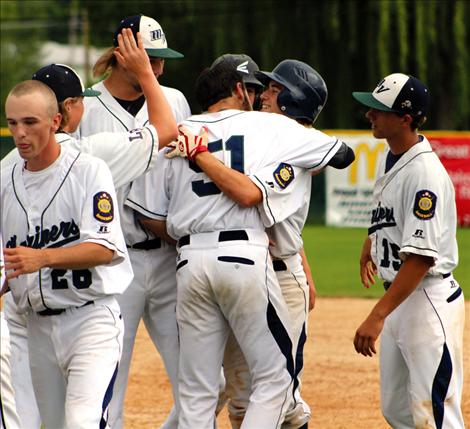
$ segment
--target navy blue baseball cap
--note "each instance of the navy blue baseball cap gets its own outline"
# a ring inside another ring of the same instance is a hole
[[[159,23],[152,18],[142,15],[136,15],[127,17],[122,20],[114,34],[113,42],[114,46],[118,47],[118,36],[124,28],[130,28],[137,41],[137,33],[139,32],[143,41],[143,45],[149,57],[155,57],[167,59],[176,59],[183,58],[184,55],[168,47],[165,35]]]
[[[399,73],[394,73],[381,80],[373,92],[353,92],[352,94],[355,99],[365,106],[378,110],[392,112],[402,114],[410,114],[414,116],[421,116],[426,114],[430,103],[430,93],[427,87],[420,80],[415,77]]]
[[[70,97],[89,96],[97,96],[101,94],[101,92],[89,88],[85,88],[79,75],[69,66],[61,64],[50,64],[50,65],[43,67],[33,74],[32,79],[40,81],[50,87],[54,92],[59,103]]]

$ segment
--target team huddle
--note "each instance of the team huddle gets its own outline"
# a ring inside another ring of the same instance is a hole
[[[309,210],[312,176],[327,168],[346,169],[354,160],[354,152],[347,144],[312,127],[327,101],[327,87],[321,75],[306,63],[289,59],[281,62],[270,72],[263,72],[247,54],[224,54],[203,70],[195,82],[195,96],[202,113],[193,116],[183,93],[157,83],[166,59],[184,58],[182,54],[168,47],[164,32],[156,20],[139,14],[122,20],[114,35],[113,44],[94,65],[94,74],[105,78],[91,88],[85,88],[76,72],[66,65],[51,63],[11,89],[4,110],[17,148],[1,160],[2,270],[1,428],[124,428],[124,402],[135,337],[141,319],[163,361],[172,386],[173,406],[162,429],[213,429],[219,412],[227,406],[232,429],[307,429],[312,411],[302,397],[303,350],[308,331],[308,313],[314,308],[316,291],[301,236]],[[360,259],[361,281],[368,288],[378,274],[387,290],[356,333],[353,347],[366,357],[375,354],[375,341],[381,333],[381,395],[383,416],[393,428],[464,428],[461,407],[463,368],[462,345],[464,313],[463,293],[452,273],[457,263],[455,197],[450,179],[424,136],[417,134],[429,105],[429,92],[421,81],[398,72],[383,79],[372,93],[352,93],[357,100],[370,109],[367,113],[375,137],[387,139],[390,149],[374,190],[376,207]]]

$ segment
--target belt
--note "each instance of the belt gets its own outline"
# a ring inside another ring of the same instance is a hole
[[[388,290],[391,285],[391,282],[384,282],[383,285],[385,290]],[[445,279],[451,276],[452,273],[444,273],[446,274],[442,274],[442,279]]]
[[[68,309],[62,308],[64,309],[49,309],[48,307],[48,309],[37,312],[38,315],[43,316],[48,316],[59,315],[65,312]],[[75,308],[80,308],[94,303],[94,301],[89,301],[84,304],[80,306],[72,307]]]
[[[153,239],[147,240],[133,244],[134,245],[127,245],[126,244],[127,248],[142,250],[147,250],[158,249],[162,247],[161,240],[160,238],[155,238]]]
[[[272,261],[273,263],[273,265],[274,271],[278,272],[281,271],[285,271],[287,270],[287,266],[285,262],[282,260],[278,260],[276,259]]]
[[[249,239],[247,232],[244,230],[233,230],[229,231],[223,231],[219,232],[218,242],[242,240],[248,241]],[[178,241],[178,246],[181,247],[190,244],[190,235],[182,236]]]

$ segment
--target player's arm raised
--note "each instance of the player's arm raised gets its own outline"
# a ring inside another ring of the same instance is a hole
[[[111,262],[113,257],[114,251],[104,246],[94,243],[83,243],[69,247],[57,248],[35,249],[27,247],[21,246],[14,248],[4,248],[5,268],[7,272],[7,280],[18,277],[23,274],[32,273],[46,267],[52,268],[75,269],[79,269],[90,268]]]
[[[149,122],[154,125],[157,131],[159,139],[159,148],[162,148],[178,137],[177,124],[170,106],[154,74],[147,54],[144,48],[140,34],[137,34],[138,44],[135,40],[132,31],[126,27],[118,37],[119,46],[114,53],[117,60],[123,67],[134,73],[137,77],[146,98],[149,117]]]

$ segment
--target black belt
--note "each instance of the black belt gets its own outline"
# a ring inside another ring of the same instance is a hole
[[[247,232],[244,230],[233,230],[229,231],[223,231],[219,232],[218,242],[242,240],[248,241],[249,239]],[[190,244],[190,235],[182,236],[178,241],[178,246],[181,247]]]
[[[48,316],[59,315],[65,312],[68,309],[49,309],[48,307],[48,309],[37,312],[38,315],[43,316]],[[94,303],[94,301],[87,301],[86,303],[80,306],[74,307],[75,308],[80,308]]]
[[[147,240],[131,245],[126,245],[128,249],[129,248],[141,250],[147,250],[158,249],[162,246],[160,238],[155,238],[153,239]]]
[[[273,259],[273,265],[274,271],[278,272],[281,271],[285,271],[288,269],[287,266],[283,260],[279,260],[275,259],[274,261]]]
[[[388,290],[391,285],[391,282],[384,282],[383,285],[385,290]],[[445,279],[451,276],[452,273],[444,273],[446,274],[442,274],[442,279]]]

